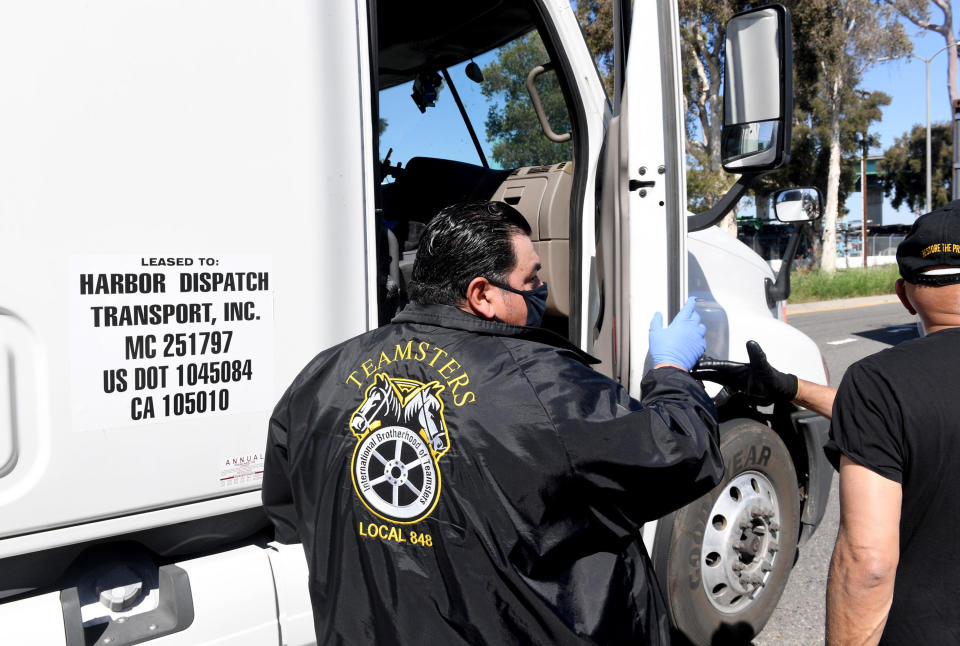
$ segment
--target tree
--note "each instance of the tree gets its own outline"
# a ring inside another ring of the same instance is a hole
[[[714,205],[736,181],[737,176],[724,173],[721,163],[720,140],[723,121],[723,108],[721,95],[724,35],[725,23],[738,11],[742,10],[748,3],[737,0],[680,0],[679,9],[686,122],[686,146],[688,158],[688,208],[694,212],[705,211]],[[722,228],[736,236],[736,217],[734,209],[721,224]]]
[[[483,68],[484,81],[481,87],[484,96],[491,102],[486,122],[487,137],[493,142],[492,157],[502,168],[547,164],[572,159],[572,142],[554,143],[544,136],[525,85],[526,76],[531,69],[550,60],[537,32],[531,32],[503,48],[496,59]],[[570,119],[555,72],[540,74],[536,81],[539,96],[551,128],[558,133],[570,132]]]
[[[925,207],[926,193],[926,132],[924,124],[917,124],[912,127],[911,131],[896,139],[895,143],[884,152],[884,157],[879,166],[879,176],[886,196],[894,195],[890,203],[896,209],[905,203],[918,216]],[[931,186],[932,210],[947,203],[952,192],[951,181],[952,153],[952,125],[946,122],[931,124],[931,143],[932,161]]]
[[[575,4],[575,12],[586,41],[609,97],[613,97],[614,89],[614,61],[613,0],[578,0]]]
[[[491,103],[485,125],[487,138],[493,142],[492,157],[501,167],[510,167],[546,164],[572,159],[572,142],[558,144],[550,141],[544,135],[531,103],[525,84],[527,74],[533,67],[549,62],[549,57],[538,33],[533,32],[502,47],[497,58],[483,69],[482,93]],[[588,46],[609,97],[613,94],[614,75],[613,62],[614,45],[612,0],[578,0],[572,4]],[[570,132],[570,120],[555,72],[540,74],[536,81],[537,90],[552,129],[558,133]]]
[[[818,97],[814,107],[825,115],[826,141],[829,151],[827,170],[826,203],[822,226],[822,248],[821,267],[830,273],[836,269],[836,223],[840,208],[840,192],[843,168],[841,163],[843,155],[842,119],[846,108],[857,101],[856,89],[864,70],[880,61],[902,56],[910,51],[911,45],[901,25],[889,7],[875,4],[872,0],[809,0],[805,3],[813,28],[808,31],[811,46],[820,51],[818,90]]]

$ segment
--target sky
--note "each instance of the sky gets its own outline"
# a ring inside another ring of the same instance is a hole
[[[870,154],[880,154],[916,124],[926,124],[926,64],[921,60],[911,58],[880,63],[865,73],[860,88],[869,91],[882,90],[892,98],[891,105],[882,107],[883,119],[875,123],[870,132],[879,135],[880,147],[871,149]],[[919,29],[911,23],[904,21],[908,34],[913,42],[915,55],[924,58],[934,57],[929,66],[930,86],[930,119],[933,123],[951,120],[947,82],[947,52],[935,53],[945,45],[944,39],[938,34]],[[897,213],[890,204],[888,199],[884,201],[884,224],[903,223],[913,223],[914,217],[904,205]],[[851,193],[847,201],[848,220],[860,220],[862,216],[862,197],[860,193]],[[939,10],[934,10],[931,17],[936,21],[943,20]]]
[[[413,85],[409,82],[380,92],[380,116],[388,120],[388,125],[381,139],[381,160],[392,147],[391,164],[402,162],[405,166],[407,160],[416,155],[425,155],[425,147],[429,156],[480,164],[480,159],[448,88],[443,88],[434,107],[427,108],[428,114],[421,114],[411,95]],[[485,122],[490,104],[481,92],[480,85],[467,78],[464,70],[469,60],[447,70],[464,105],[483,148],[489,164],[493,166],[491,147],[485,136]],[[496,57],[493,51],[472,59],[482,68]]]
[[[411,83],[405,83],[380,93],[380,115],[388,120],[388,126],[381,140],[381,159],[392,146],[391,161],[404,163],[416,153],[479,164],[479,158],[448,89],[441,90],[436,107],[428,108],[430,119],[421,114],[411,97]],[[871,133],[879,137],[880,146],[871,150],[871,154],[880,154],[916,124],[926,124],[925,63],[915,58],[878,63],[865,73],[860,88],[869,91],[882,90],[892,98],[891,105],[882,107],[883,119],[874,124]],[[467,78],[464,72],[465,62],[449,70],[455,86],[459,92],[491,166],[495,166],[485,134],[485,124],[489,103],[480,90],[480,86]],[[929,66],[930,84],[930,122],[945,121],[951,119],[946,81],[947,53],[941,52],[934,57]],[[928,32],[904,21],[914,46],[914,54],[924,58],[932,56],[945,45],[943,38],[938,34]],[[884,204],[884,224],[911,223],[915,217],[903,206],[897,212],[886,198]],[[860,193],[851,193],[847,199],[848,221],[859,221],[862,216],[862,197]],[[473,59],[482,68],[494,59],[495,53],[489,52]],[[940,19],[939,10],[933,10],[934,21]]]

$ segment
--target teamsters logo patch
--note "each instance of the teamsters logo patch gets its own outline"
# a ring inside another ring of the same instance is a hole
[[[429,515],[437,504],[441,483],[438,462],[449,449],[450,442],[443,413],[444,404],[439,395],[447,387],[436,381],[424,383],[409,379],[391,378],[384,373],[378,373],[366,391],[364,400],[350,417],[349,428],[357,440],[351,464],[351,473],[356,493],[371,512],[386,520],[402,524],[416,523]]]

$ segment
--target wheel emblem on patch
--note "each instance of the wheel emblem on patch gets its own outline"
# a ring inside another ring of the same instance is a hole
[[[441,482],[438,461],[449,449],[449,437],[443,415],[443,403],[439,396],[445,387],[435,380],[426,384],[408,379],[391,378],[382,373],[376,375],[373,383],[366,391],[364,400],[350,417],[349,428],[358,441],[353,454],[351,473],[356,492],[366,507],[377,516],[401,524],[415,523],[429,515],[435,506],[439,496]]]

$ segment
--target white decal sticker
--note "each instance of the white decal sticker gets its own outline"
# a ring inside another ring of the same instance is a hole
[[[270,257],[262,256],[164,257],[160,256],[71,256],[69,269],[72,418],[75,431],[137,426],[153,422],[203,418],[239,412],[268,411],[272,408],[273,358],[273,295]]]
[[[225,458],[220,462],[219,477],[219,484],[221,488],[227,488],[261,483],[263,478],[264,452],[262,451],[248,453],[244,455]]]

